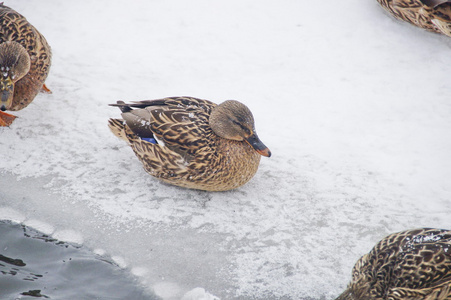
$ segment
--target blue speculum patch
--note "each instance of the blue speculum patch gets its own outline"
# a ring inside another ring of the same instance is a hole
[[[153,138],[141,138],[142,140],[155,144],[157,144],[157,141]]]

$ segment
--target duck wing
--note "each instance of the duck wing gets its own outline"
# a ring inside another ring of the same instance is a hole
[[[155,100],[147,100],[129,103],[125,103],[121,101],[111,106],[117,106],[121,109],[123,118],[128,126],[134,134],[141,138],[155,138],[160,146],[165,147],[178,154],[188,161],[200,152],[202,148],[207,147],[212,148],[212,142],[210,137],[214,134],[209,125],[209,117],[212,109],[217,105],[209,101],[190,97],[173,97]]]

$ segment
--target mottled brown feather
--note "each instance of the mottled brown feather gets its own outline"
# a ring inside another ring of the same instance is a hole
[[[384,9],[396,18],[427,30],[451,36],[451,5],[450,1],[442,0],[444,1],[432,0],[377,0]]]
[[[35,27],[30,24],[25,17],[7,6],[0,4],[0,44],[9,41],[15,41],[22,45],[27,51],[31,60],[31,64],[29,73],[15,83],[15,87],[13,101],[8,110],[15,111],[20,110],[29,105],[42,88],[50,69],[51,61],[51,49],[43,35],[38,32]]]
[[[339,300],[374,300],[378,299],[403,300],[410,300],[414,299],[421,300],[451,300],[451,230],[423,228],[395,233],[384,238],[367,254],[360,258],[353,269],[351,282],[345,292],[336,299]]]

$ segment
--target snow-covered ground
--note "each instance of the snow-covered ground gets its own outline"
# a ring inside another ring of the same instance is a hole
[[[4,3],[20,12],[45,35],[53,50],[53,63],[47,83],[53,95],[40,94],[31,105],[17,113],[19,117],[10,128],[0,128],[0,216],[47,228],[60,238],[81,242],[94,249],[104,249],[121,265],[139,277],[144,286],[166,300],[181,299],[189,290],[193,299],[201,299],[202,289],[222,299],[332,299],[342,291],[351,277],[351,269],[356,260],[387,234],[415,227],[451,228],[451,83],[451,39],[395,20],[384,12],[375,0],[321,1],[179,0],[175,1],[147,0],[125,2],[116,0],[78,1],[41,0],[37,1],[15,0]],[[163,184],[148,175],[127,145],[109,132],[106,119],[119,116],[119,109],[106,105],[117,100],[140,100],[183,95],[205,98],[218,103],[228,99],[236,99],[251,107],[259,136],[272,152],[272,158],[262,158],[259,171],[248,184],[234,191],[215,193],[188,190]]]

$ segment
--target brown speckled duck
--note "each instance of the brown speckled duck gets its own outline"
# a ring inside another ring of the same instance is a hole
[[[128,104],[121,101],[110,105],[120,107],[123,119],[109,119],[109,126],[112,132],[118,137],[128,142],[148,173],[157,178],[167,183],[187,188],[211,191],[223,191],[237,188],[249,181],[257,171],[261,155],[269,157],[271,154],[268,148],[259,140],[254,127],[254,121],[251,111],[243,104],[234,100],[229,100],[217,105],[211,101],[188,97],[174,97],[155,100],[140,101]]]
[[[424,228],[391,234],[380,241],[370,252],[359,259],[353,269],[351,282],[345,292],[336,299],[339,300],[447,300],[451,299],[451,230]]]
[[[5,113],[4,110],[15,111],[21,110],[31,103],[39,91],[50,92],[44,84],[49,71],[51,60],[51,50],[45,39],[23,16],[12,9],[0,3],[0,109],[0,126],[9,126],[13,121],[15,116]]]
[[[398,19],[403,20],[427,30],[451,36],[451,0],[377,0],[385,10]]]

